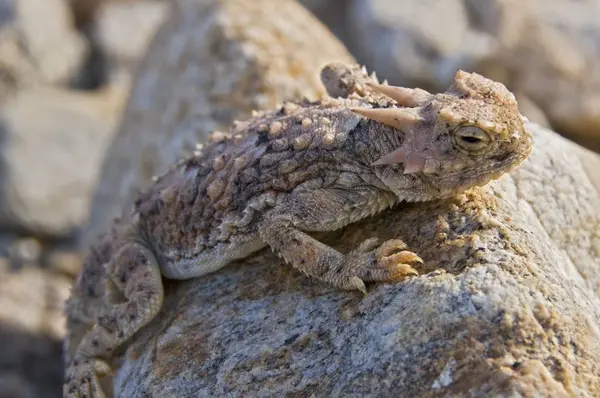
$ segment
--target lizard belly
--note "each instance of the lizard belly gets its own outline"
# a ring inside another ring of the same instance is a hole
[[[211,273],[222,268],[234,260],[243,258],[261,249],[267,245],[257,237],[256,237],[240,243],[235,241],[226,243],[219,243],[214,247],[205,249],[197,255],[189,258],[182,258],[178,260],[166,261],[161,265],[161,272],[167,278],[181,280],[190,279]]]

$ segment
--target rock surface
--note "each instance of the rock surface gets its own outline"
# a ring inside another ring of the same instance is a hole
[[[317,76],[322,65],[333,60],[350,61],[354,60],[341,44],[307,11],[294,1],[264,0],[182,0],[177,2],[173,14],[157,33],[139,70],[121,127],[110,148],[102,170],[100,182],[94,198],[91,214],[90,226],[83,239],[84,247],[106,229],[111,221],[132,198],[139,189],[150,182],[153,176],[162,172],[186,151],[192,151],[196,143],[203,140],[210,131],[226,128],[235,119],[242,119],[249,116],[252,110],[270,108],[285,100],[305,96],[315,98],[324,93]]]
[[[165,309],[127,348],[115,378],[115,392],[131,398],[164,394],[177,396],[276,395],[285,396],[519,396],[600,396],[600,308],[597,273],[600,255],[600,198],[580,163],[576,146],[550,131],[533,125],[535,151],[518,172],[449,200],[425,204],[405,205],[324,238],[345,252],[373,234],[383,239],[399,236],[426,261],[420,276],[395,285],[373,285],[368,296],[339,291],[302,277],[267,251],[209,276],[182,283],[168,283]]]
[[[600,155],[585,149],[578,145],[545,132],[545,134],[537,134],[535,138],[535,147],[532,159],[513,173],[513,180],[516,187],[515,193],[523,207],[528,207],[527,211],[536,217],[531,219],[531,223],[539,223],[547,235],[566,256],[561,266],[574,278],[589,288],[600,298],[600,183],[598,171],[600,166]]]
[[[477,71],[491,78],[501,81],[520,95],[530,97],[545,113],[555,129],[593,150],[600,151],[600,18],[600,0],[577,1],[571,0],[405,0],[399,8],[395,0],[350,0],[343,11],[334,11],[318,4],[323,2],[306,0],[324,21],[333,25],[332,30],[343,32],[340,36],[359,61],[374,69],[394,83],[430,87],[436,91],[447,86],[457,68]],[[345,24],[332,17],[331,13],[347,15]],[[351,32],[342,25],[355,27]]]
[[[124,93],[112,90],[96,94],[78,93],[50,87],[37,87],[21,91],[4,104],[0,116],[0,228],[10,228],[40,236],[64,238],[73,234],[88,219],[89,205],[104,152],[115,130]]]

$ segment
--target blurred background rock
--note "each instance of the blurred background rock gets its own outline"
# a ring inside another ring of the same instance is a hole
[[[0,342],[0,397],[59,397],[62,372],[60,341],[64,332],[61,306],[81,262],[82,240],[105,154],[118,130],[135,73],[158,28],[169,19],[171,2],[164,0],[0,0]],[[359,62],[393,84],[422,87],[435,91],[446,88],[457,68],[475,71],[505,83],[518,96],[523,114],[596,152],[600,152],[600,0],[375,0],[302,0],[303,4],[337,36]],[[600,191],[597,155],[588,152],[590,168]],[[198,138],[204,137],[212,125],[198,128]]]

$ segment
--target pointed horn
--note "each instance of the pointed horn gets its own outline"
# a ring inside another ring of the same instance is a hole
[[[414,107],[419,105],[428,100],[432,97],[432,94],[420,88],[414,88],[414,89],[402,87],[385,85],[369,82],[366,84],[377,92],[385,95],[393,99],[401,106]]]
[[[385,155],[376,161],[371,164],[374,165],[387,165],[400,163],[404,162],[406,158],[405,153],[403,148],[399,148]]]
[[[422,119],[413,111],[407,109],[393,108],[349,108],[354,112],[367,118],[372,119],[398,129],[402,129],[416,124]]]

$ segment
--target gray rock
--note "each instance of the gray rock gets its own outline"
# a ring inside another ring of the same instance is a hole
[[[123,93],[110,91],[92,95],[39,87],[22,91],[3,106],[0,116],[0,227],[29,232],[37,236],[66,237],[72,235],[88,218],[90,201],[104,152],[115,130],[115,125],[121,106]]]
[[[394,285],[374,285],[366,298],[307,280],[267,251],[211,275],[181,283],[169,283],[164,311],[123,352],[122,364],[115,377],[115,393],[119,396],[137,397],[163,395],[184,396],[438,396],[467,397],[512,396],[592,397],[600,395],[600,304],[596,274],[583,277],[584,271],[599,271],[600,198],[581,165],[577,147],[550,131],[531,124],[536,148],[520,170],[486,186],[446,201],[402,206],[323,238],[345,252],[367,237],[401,237],[426,260],[419,276]]]
[[[395,0],[352,0],[348,5],[346,25],[356,27],[344,41],[361,62],[378,71],[381,76],[397,84],[427,86],[435,90],[447,87],[455,70],[459,68],[477,71],[491,78],[504,82],[512,91],[528,97],[540,107],[556,130],[592,149],[600,151],[600,23],[600,0],[575,1],[571,0],[414,0],[404,1],[399,8]]]
[[[298,0],[298,1],[324,23],[345,45],[349,49],[351,53],[355,54],[355,47],[350,39],[348,38],[353,37],[351,32],[355,28],[351,25],[347,24],[348,18],[348,6],[350,2],[349,0]]]
[[[356,25],[353,36],[349,38],[359,59],[371,69],[377,70],[381,77],[395,83],[415,85],[431,88],[438,90],[448,86],[457,68],[471,67],[473,60],[483,57],[493,50],[494,40],[490,34],[471,28],[468,9],[462,0],[433,0],[405,1],[400,8],[394,0],[354,0],[350,2],[347,23]]]
[[[83,239],[84,247],[108,228],[111,220],[128,204],[139,189],[151,182],[152,176],[164,172],[168,166],[186,153],[193,151],[196,143],[205,139],[210,131],[227,128],[234,119],[249,117],[252,110],[273,108],[279,102],[304,96],[316,98],[325,92],[319,81],[319,70],[322,65],[333,60],[354,61],[344,47],[307,11],[293,1],[259,0],[182,0],[176,3],[173,15],[165,23],[154,38],[140,67],[120,129],[107,154],[92,207],[90,224]]]
[[[151,1],[138,1],[134,2],[103,3],[96,13],[93,37],[106,59],[109,77],[109,81],[113,82],[117,81],[129,87],[135,69],[147,50],[148,45],[159,27],[168,15],[169,8],[167,2]]]

